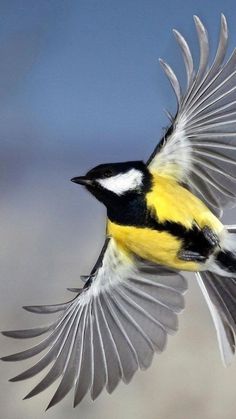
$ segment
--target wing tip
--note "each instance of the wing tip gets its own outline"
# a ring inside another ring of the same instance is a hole
[[[100,395],[103,391],[104,390],[104,386],[102,387],[97,391],[97,389],[96,389],[92,386],[90,390],[90,397],[92,401],[95,401]]]
[[[18,337],[17,335],[19,331],[17,330],[14,330],[10,331],[1,331],[1,334],[6,337],[13,338],[17,339]]]
[[[222,12],[221,14],[221,32],[226,39],[228,39],[229,32],[228,29],[228,25],[227,20],[224,14]]]
[[[36,393],[35,390],[36,387],[34,388],[28,393],[24,396],[23,400],[27,400],[37,395],[38,394],[40,393]]]
[[[10,355],[6,355],[8,356],[4,356],[0,358],[1,361],[6,362],[11,361],[10,357],[12,356]]]
[[[197,30],[198,31],[202,34],[206,36],[207,36],[207,30],[202,21],[199,17],[198,15],[193,15],[193,19]]]
[[[46,408],[45,411],[46,412],[47,411],[57,404],[57,402],[55,398],[53,397],[55,396],[53,396]]]
[[[182,35],[177,29],[173,28],[172,31],[174,36],[178,42],[183,42],[184,39]]]
[[[172,31],[176,39],[179,40],[183,41],[184,39],[183,35],[175,28],[173,28]]]
[[[175,35],[179,36],[180,34],[180,33],[177,29],[173,28],[172,31],[174,34]]]
[[[67,290],[71,292],[80,294],[82,292],[83,288],[68,287]]]
[[[7,380],[10,382],[14,382],[21,381],[17,378],[20,376],[17,376],[13,377]]]
[[[193,19],[195,23],[196,24],[200,26],[203,26],[202,22],[198,15],[194,14],[193,17]]]
[[[221,20],[222,26],[223,24],[226,28],[227,26],[227,20],[225,15],[222,11],[221,14]]]
[[[22,310],[23,309],[28,312],[35,313],[42,313],[41,309],[40,308],[44,306],[40,306],[34,305],[36,306],[22,306]]]

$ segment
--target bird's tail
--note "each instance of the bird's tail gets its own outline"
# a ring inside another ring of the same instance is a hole
[[[212,316],[216,331],[222,359],[225,365],[229,365],[235,352],[236,340],[236,225],[226,227],[229,233],[228,241],[220,252],[216,256],[215,268],[214,271],[208,271],[198,272],[197,275],[198,282],[205,298]]]

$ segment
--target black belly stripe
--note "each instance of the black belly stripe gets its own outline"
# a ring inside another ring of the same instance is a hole
[[[125,226],[132,226],[142,228],[148,228],[159,231],[167,232],[182,241],[182,248],[191,251],[197,252],[204,256],[208,256],[212,249],[212,247],[199,227],[194,221],[191,229],[187,229],[183,224],[169,220],[162,222],[152,215],[151,211],[147,208],[145,200],[140,198],[135,200],[134,200],[119,208],[116,207],[115,211],[108,210],[108,218],[114,223]]]
[[[187,229],[183,224],[167,220],[161,223],[157,220],[153,219],[153,217],[149,213],[146,227],[149,227],[155,230],[160,231],[164,231],[169,233],[182,241],[182,248],[188,250],[199,253],[204,256],[208,256],[212,248],[211,244],[208,241],[202,231],[194,221],[191,229]]]

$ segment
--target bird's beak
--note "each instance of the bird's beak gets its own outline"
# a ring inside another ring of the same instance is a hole
[[[75,177],[71,179],[72,182],[82,185],[86,186],[91,185],[91,180],[89,179],[85,176],[80,176],[82,177]]]

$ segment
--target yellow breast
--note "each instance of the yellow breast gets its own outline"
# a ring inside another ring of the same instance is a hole
[[[167,177],[159,176],[154,174],[154,184],[151,192],[146,195],[147,207],[151,210],[152,214],[159,222],[163,222],[167,220],[183,224],[187,228],[191,228],[193,222],[197,223],[200,227],[208,226],[218,233],[223,230],[223,226],[220,222],[201,201],[184,188],[179,185],[172,179]],[[107,233],[115,238],[117,242],[128,252],[132,252],[145,259],[181,270],[195,271],[199,270],[199,264],[192,262],[186,262],[179,259],[178,254],[182,244],[181,239],[177,238],[168,232],[164,231],[159,231],[148,228],[119,225],[108,220],[108,229]]]
[[[144,259],[146,259],[156,263],[161,264],[182,270],[196,271],[198,266],[196,263],[180,261],[177,256],[181,246],[181,241],[170,234],[166,232],[160,232],[147,228],[140,228],[129,226],[124,226],[116,224],[108,220],[108,235],[114,237],[118,244],[128,253],[132,252]]]

